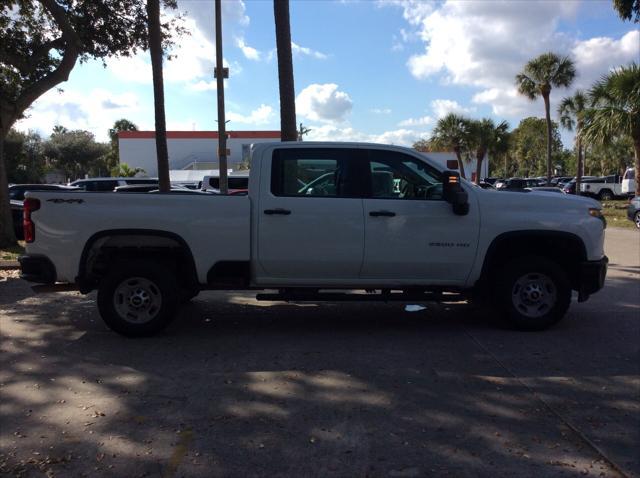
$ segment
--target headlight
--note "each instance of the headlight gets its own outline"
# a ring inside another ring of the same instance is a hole
[[[603,227],[606,228],[606,220],[603,214],[601,209],[593,208],[589,208],[588,212],[590,216],[597,218],[601,220],[603,224]]]

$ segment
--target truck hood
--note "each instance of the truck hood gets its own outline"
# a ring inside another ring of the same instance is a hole
[[[510,209],[523,209],[533,214],[545,212],[550,212],[554,213],[561,212],[567,213],[574,212],[582,214],[590,208],[602,209],[601,204],[596,200],[586,197],[543,191],[530,191],[526,192],[510,191],[479,190],[477,195],[479,203],[483,206],[491,208]]]

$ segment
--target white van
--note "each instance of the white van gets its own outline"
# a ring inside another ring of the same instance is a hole
[[[623,195],[634,195],[636,187],[635,174],[635,168],[627,168],[624,174],[621,187],[621,191]]]

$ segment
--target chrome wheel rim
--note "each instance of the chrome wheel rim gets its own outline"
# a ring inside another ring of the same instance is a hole
[[[539,273],[527,273],[519,278],[515,283],[512,289],[512,302],[514,307],[524,316],[530,318],[538,318],[544,316],[552,309],[556,302],[557,294],[556,288],[554,282],[546,275]]]
[[[636,227],[640,229],[640,212],[636,212],[635,217],[635,223]]]
[[[161,308],[162,302],[162,298],[160,290],[156,284],[148,279],[140,277],[132,277],[124,280],[117,286],[114,293],[113,302],[115,310],[122,319],[128,322],[136,324],[143,324],[150,321],[157,316]]]

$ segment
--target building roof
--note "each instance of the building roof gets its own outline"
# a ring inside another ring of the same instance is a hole
[[[253,139],[257,138],[262,139],[280,139],[281,135],[281,131],[227,131],[228,139]],[[218,139],[218,131],[167,131],[167,139]],[[151,139],[155,138],[155,131],[122,131],[118,133],[118,139]]]

